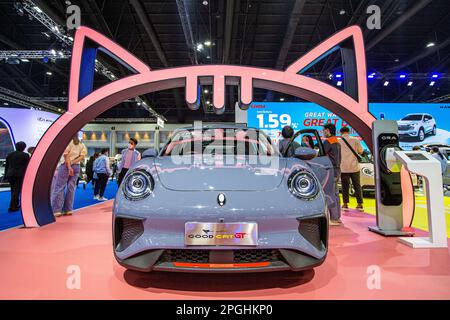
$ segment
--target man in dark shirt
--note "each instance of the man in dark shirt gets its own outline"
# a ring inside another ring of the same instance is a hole
[[[279,150],[282,155],[288,157],[293,157],[296,148],[300,147],[300,144],[295,141],[290,142],[294,134],[294,129],[290,126],[284,126],[282,130],[282,137],[284,138],[279,141]]]
[[[20,194],[22,187],[23,180],[28,163],[30,158],[29,154],[25,153],[26,144],[22,141],[15,144],[16,150],[7,155],[6,160],[5,173],[5,177],[9,182],[11,189],[11,198],[10,205],[8,211],[12,212],[20,210],[20,204],[19,200]]]
[[[340,225],[343,223],[340,219],[341,214],[340,207],[340,199],[339,194],[338,183],[340,176],[341,154],[341,146],[336,136],[336,128],[334,124],[328,123],[323,127],[323,133],[326,139],[323,144],[325,153],[330,159],[333,166],[334,175],[335,195],[335,199],[336,207],[330,208],[330,225]]]

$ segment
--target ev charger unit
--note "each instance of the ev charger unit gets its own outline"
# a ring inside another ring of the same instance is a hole
[[[423,151],[396,151],[394,155],[408,171],[414,173],[423,177],[424,183],[424,189],[426,190],[427,208],[429,231],[429,237],[404,237],[398,238],[400,242],[414,248],[448,248],[446,232],[446,226],[443,187],[443,182],[440,162],[428,153]]]
[[[373,122],[372,128],[373,150],[375,177],[376,214],[377,226],[370,226],[369,230],[385,236],[413,236],[414,232],[402,231],[403,225],[403,215],[402,198],[401,177],[400,173],[401,169],[401,164],[395,156],[395,152],[401,150],[399,145],[398,126],[396,121],[386,120],[378,120]]]

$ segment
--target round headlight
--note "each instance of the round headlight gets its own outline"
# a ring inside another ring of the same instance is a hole
[[[297,197],[301,199],[307,200],[311,200],[315,198],[319,192],[319,186],[314,176],[310,173],[306,171],[301,170],[301,171],[296,172],[291,175],[288,180],[288,186],[291,193]]]
[[[138,169],[129,174],[125,179],[122,184],[122,189],[124,193],[126,198],[130,200],[141,200],[147,197],[152,193],[154,185],[154,181],[150,174],[146,170]]]

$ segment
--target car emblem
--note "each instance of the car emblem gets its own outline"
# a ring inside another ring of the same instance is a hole
[[[220,193],[217,198],[217,201],[220,206],[223,206],[225,204],[226,200],[226,198],[224,194],[222,193]]]

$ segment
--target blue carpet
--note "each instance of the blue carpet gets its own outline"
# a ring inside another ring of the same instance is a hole
[[[23,220],[20,211],[11,213],[7,211],[9,206],[10,198],[10,190],[0,192],[0,230],[2,230],[18,226],[23,225]],[[93,189],[91,183],[87,186],[86,190],[83,189],[83,185],[84,184],[80,183],[75,195],[74,209],[78,209],[94,204],[99,203],[99,201],[93,199]],[[109,199],[114,198],[117,191],[118,186],[116,180],[109,182],[106,188],[105,194],[104,196]]]

